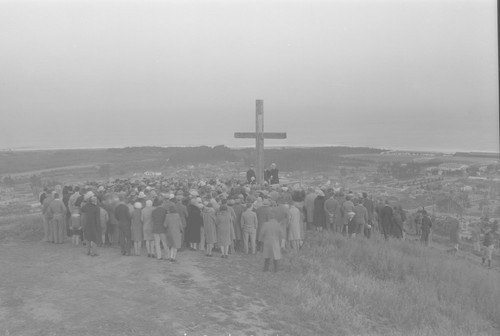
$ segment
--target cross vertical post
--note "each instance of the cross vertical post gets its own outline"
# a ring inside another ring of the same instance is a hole
[[[257,183],[262,186],[264,179],[264,140],[263,136],[264,130],[263,100],[256,100],[256,135],[255,133],[256,141],[256,173]]]
[[[234,138],[252,139],[256,139],[255,159],[256,173],[256,183],[262,187],[264,183],[264,139],[287,139],[287,134],[283,132],[278,132],[264,133],[264,121],[263,100],[256,100],[256,125],[255,132],[238,132],[234,133]]]

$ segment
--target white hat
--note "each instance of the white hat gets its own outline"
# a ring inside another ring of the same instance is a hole
[[[96,195],[91,191],[89,191],[85,194],[84,199],[84,200],[88,200],[92,197]]]
[[[138,196],[138,198],[146,198],[146,196],[144,192],[142,191],[141,191]]]
[[[105,190],[104,186],[98,186],[100,187],[96,190],[100,192],[101,192]]]
[[[139,209],[143,208],[142,207],[142,203],[138,202],[135,202],[134,204],[134,208]]]
[[[170,195],[169,193],[169,199],[171,199],[175,198],[175,195],[171,193]]]

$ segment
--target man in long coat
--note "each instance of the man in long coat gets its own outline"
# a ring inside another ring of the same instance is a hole
[[[129,208],[124,201],[126,199],[122,196],[120,196],[120,202],[116,207],[114,211],[115,217],[118,222],[119,238],[121,250],[121,254],[129,256],[131,247],[131,216]]]
[[[51,241],[57,244],[63,244],[65,237],[65,218],[67,209],[60,197],[58,193],[54,193],[54,199],[48,206],[47,212],[50,213],[49,217],[52,217],[50,224],[52,236]]]
[[[267,272],[269,269],[270,260],[273,259],[274,267],[274,272],[278,272],[278,262],[281,258],[281,240],[284,239],[283,232],[280,223],[274,218],[272,213],[270,220],[264,223],[260,231],[259,236],[259,240],[263,242],[263,255],[265,259],[264,267],[263,271]]]

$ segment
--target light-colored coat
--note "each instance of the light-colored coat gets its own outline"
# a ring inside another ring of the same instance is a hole
[[[271,258],[272,259],[277,260],[281,259],[281,240],[285,238],[280,224],[277,220],[272,219],[265,223],[264,223],[260,231],[259,238],[260,241],[263,241],[263,255],[265,259]]]

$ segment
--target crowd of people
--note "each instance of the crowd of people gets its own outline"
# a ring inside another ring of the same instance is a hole
[[[272,259],[275,272],[283,249],[301,249],[307,230],[332,231],[352,238],[359,236],[369,239],[375,232],[385,237],[404,238],[407,218],[402,206],[390,206],[388,200],[376,199],[366,193],[359,194],[343,190],[334,190],[330,188],[303,188],[299,185],[290,186],[266,183],[263,188],[255,184],[255,176],[247,173],[247,181],[213,179],[204,181],[197,181],[193,179],[180,180],[175,178],[157,177],[132,180],[118,180],[101,184],[89,183],[79,186],[57,186],[53,190],[45,189],[40,198],[44,220],[44,240],[55,244],[63,243],[68,235],[74,245],[84,244],[88,255],[97,256],[96,246],[119,246],[123,256],[140,256],[145,246],[147,257],[176,262],[178,249],[203,250],[207,257],[212,257],[215,249],[223,259],[234,253],[256,254],[259,250],[265,259],[263,271],[268,271]],[[415,232],[420,233],[422,243],[428,245],[432,222],[426,210],[421,208],[414,222]],[[485,256],[491,265],[491,254]]]

